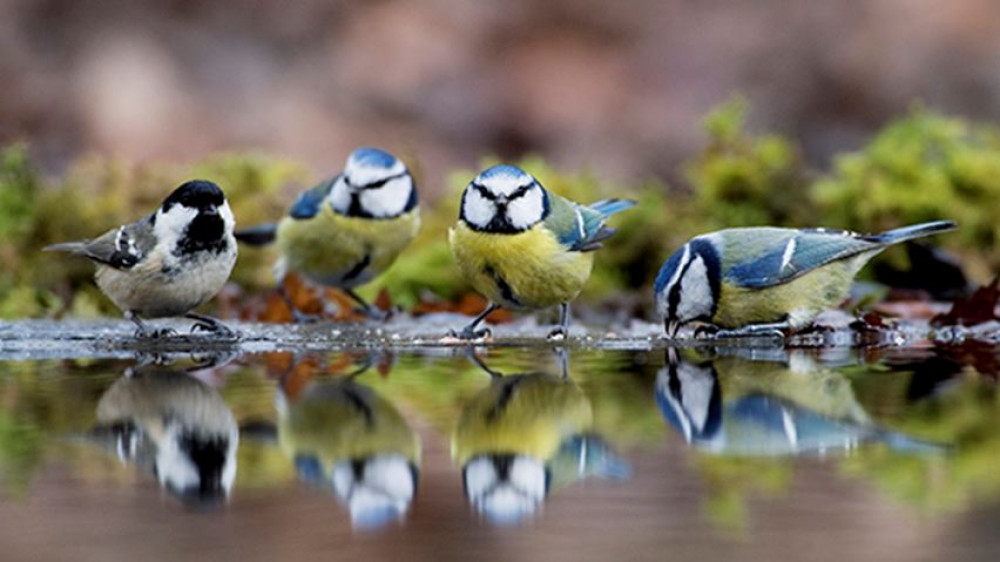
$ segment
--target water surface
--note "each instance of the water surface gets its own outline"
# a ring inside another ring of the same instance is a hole
[[[462,351],[439,349],[427,351],[243,355],[216,367],[198,368],[211,357],[0,361],[0,539],[4,560],[176,559],[191,556],[249,560],[389,556],[413,559],[721,559],[880,560],[995,559],[1000,543],[995,530],[1000,522],[1000,403],[996,391],[996,354],[991,350],[937,351],[849,350],[741,352],[733,350],[621,351],[570,350],[565,374],[558,354],[546,349],[496,348],[478,351],[482,366]]]

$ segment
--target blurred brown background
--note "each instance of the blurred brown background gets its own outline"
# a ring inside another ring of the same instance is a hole
[[[359,144],[380,145],[419,162],[426,189],[432,192],[452,166],[475,167],[485,153],[509,157],[538,152],[558,168],[589,168],[605,179],[677,178],[677,164],[694,153],[703,140],[699,121],[710,108],[740,91],[751,101],[750,127],[792,135],[803,143],[808,163],[824,168],[833,152],[861,147],[870,133],[918,101],[946,113],[992,121],[1000,112],[1000,6],[995,0],[876,0],[843,2],[644,0],[612,2],[571,0],[483,2],[457,0],[397,1],[245,0],[225,2],[126,0],[0,0],[0,142],[30,140],[34,157],[50,172],[59,172],[78,155],[95,151],[140,162],[163,159],[187,162],[212,151],[258,149],[309,163],[321,173],[337,171],[348,151]]]

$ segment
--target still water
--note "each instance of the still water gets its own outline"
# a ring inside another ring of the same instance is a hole
[[[711,559],[730,560],[995,560],[1000,558],[1000,405],[996,388],[995,350],[851,350],[740,352],[730,350],[570,351],[568,357],[545,349],[480,349],[477,358],[453,349],[401,354],[340,353],[244,355],[207,368],[223,358],[191,357],[0,362],[0,556],[1,560],[222,559],[269,560],[384,556],[412,560],[522,559],[555,560]]]

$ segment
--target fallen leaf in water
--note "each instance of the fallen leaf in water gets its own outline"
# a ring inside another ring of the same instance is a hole
[[[973,326],[993,320],[1000,320],[996,313],[996,308],[1000,293],[998,286],[1000,282],[1000,277],[996,277],[990,284],[980,287],[968,298],[959,297],[954,302],[950,311],[933,317],[930,322],[934,327],[956,325]]]

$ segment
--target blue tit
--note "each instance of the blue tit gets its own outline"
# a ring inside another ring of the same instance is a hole
[[[197,321],[195,328],[234,338],[237,334],[213,318],[190,312],[215,296],[228,279],[237,259],[237,250],[233,232],[235,220],[222,190],[211,181],[195,180],[180,185],[163,202],[158,210],[133,223],[116,228],[95,239],[45,246],[44,251],[62,251],[86,257],[97,264],[96,283],[101,290],[137,327],[137,337],[154,337],[166,334],[169,330],[153,331],[141,319],[184,315]]]
[[[561,307],[561,325],[550,333],[550,337],[566,337],[568,328],[570,303],[579,294],[590,275],[593,263],[593,253],[615,230],[604,225],[609,216],[635,205],[634,201],[613,199],[582,205],[546,191],[534,177],[513,165],[497,165],[480,173],[463,192],[458,223],[449,233],[450,246],[461,271],[473,288],[489,300],[489,306],[457,335],[465,339],[484,337],[489,331],[474,329],[491,312],[501,307],[519,310],[539,309],[557,305]]]
[[[524,374],[503,375],[480,364],[492,376],[492,383],[463,404],[452,442],[452,457],[462,469],[464,490],[471,505],[491,521],[499,523],[518,522],[538,510],[551,490],[591,476],[613,478],[626,477],[629,469],[593,431],[593,414],[589,400],[571,379],[540,372]]]
[[[300,479],[308,483],[330,491],[349,508],[353,525],[365,528],[377,527],[403,518],[415,496],[419,477],[420,447],[419,438],[391,402],[350,376],[326,381],[311,381],[302,389],[290,396],[291,391],[280,387],[278,397],[278,442],[285,454],[293,460]]]
[[[187,504],[198,506],[217,504],[229,496],[236,476],[239,430],[232,413],[217,391],[196,378],[182,372],[158,369],[141,371],[121,377],[100,398],[97,408],[97,427],[93,433],[112,437],[119,460],[132,463],[155,474],[161,486]]]
[[[941,452],[947,448],[886,429],[875,424],[857,401],[850,382],[840,372],[818,366],[804,353],[794,353],[787,362],[771,361],[753,361],[739,357],[691,358],[670,350],[666,366],[659,372],[656,382],[656,401],[666,421],[684,437],[685,441],[701,450],[714,454],[738,456],[792,456],[802,454],[827,454],[840,451],[849,452],[863,443],[880,442],[899,452],[912,453]]]
[[[855,275],[870,259],[892,244],[954,229],[956,224],[947,220],[905,227],[877,234],[864,234],[830,229],[738,228],[719,231],[695,237],[673,254],[663,265],[655,281],[655,297],[658,315],[663,319],[667,337],[675,337],[680,327],[692,322],[702,322],[701,330],[715,331],[717,336],[737,336],[759,334],[782,334],[787,329],[800,329],[809,325],[819,313],[844,301]]]
[[[236,238],[253,246],[275,242],[280,255],[274,269],[279,285],[288,273],[295,272],[314,283],[340,289],[360,305],[363,311],[371,318],[385,319],[386,315],[354,292],[354,288],[369,282],[388,268],[417,235],[420,223],[417,189],[414,180],[403,162],[387,152],[373,148],[358,148],[348,156],[343,172],[302,193],[284,218],[277,224],[264,225],[237,232]]]

